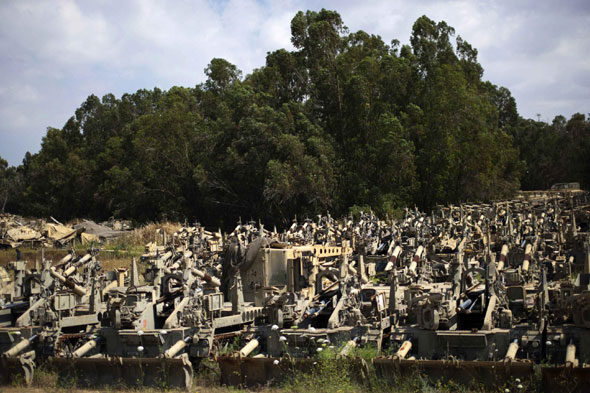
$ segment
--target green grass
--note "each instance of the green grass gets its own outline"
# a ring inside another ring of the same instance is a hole
[[[412,393],[417,392],[432,393],[491,392],[503,393],[507,391],[512,393],[537,392],[543,391],[539,370],[529,378],[520,380],[513,378],[493,388],[486,388],[478,382],[462,385],[451,380],[434,383],[430,383],[426,377],[418,372],[401,375],[396,374],[379,377],[371,362],[375,349],[369,347],[356,349],[352,358],[342,358],[338,356],[340,348],[326,347],[314,357],[312,369],[308,372],[289,372],[284,376],[284,380],[275,386],[253,388],[220,386],[220,372],[216,362],[204,359],[195,374],[191,392],[219,393],[224,392],[291,393],[359,393],[363,392],[376,393]],[[101,391],[128,393],[133,392],[180,392],[163,384],[157,387],[143,387],[131,388],[123,386],[98,386],[94,388],[78,389],[75,381],[59,378],[55,371],[41,367],[36,370],[32,386],[25,389],[22,383],[9,386],[0,386],[0,392],[12,393],[23,392],[87,393]],[[571,390],[564,386],[564,392]]]

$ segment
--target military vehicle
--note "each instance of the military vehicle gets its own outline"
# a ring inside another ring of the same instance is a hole
[[[147,245],[139,265],[132,259],[129,269],[103,273],[94,250],[80,256],[71,253],[55,265],[45,260],[40,268],[28,272],[22,260],[8,265],[14,276],[11,293],[5,294],[0,307],[0,349],[5,381],[20,373],[29,382],[37,365],[44,362],[58,368],[61,376],[74,378],[81,385],[123,382],[132,386],[151,385],[190,388],[194,370],[206,357],[219,361],[223,384],[254,385],[279,381],[290,370],[308,370],[320,352],[331,347],[342,357],[354,356],[356,347],[371,347],[381,355],[371,360],[378,375],[393,384],[406,374],[423,373],[431,381],[450,380],[467,384],[474,380],[494,389],[514,378],[530,378],[540,371],[548,391],[563,383],[573,390],[589,386],[590,330],[590,209],[587,192],[554,192],[486,204],[440,206],[430,214],[407,208],[400,219],[380,219],[370,212],[337,220],[328,215],[294,222],[283,232],[266,230],[260,222],[239,223],[231,233],[209,232],[199,225],[184,228],[169,238]]]

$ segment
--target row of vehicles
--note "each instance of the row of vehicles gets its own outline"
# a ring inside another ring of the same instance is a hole
[[[506,378],[527,377],[541,364],[548,384],[562,379],[581,387],[588,379],[587,360],[590,356],[590,252],[588,226],[588,194],[554,195],[485,204],[441,207],[430,215],[408,208],[402,218],[381,220],[370,212],[336,221],[329,215],[294,223],[283,232],[269,231],[258,223],[239,224],[231,233],[209,232],[198,225],[184,228],[165,242],[149,245],[139,261],[131,260],[129,268],[104,272],[94,248],[82,256],[72,252],[56,263],[46,260],[30,271],[24,261],[11,262],[12,288],[0,302],[0,359],[3,379],[31,381],[36,367],[44,362],[83,385],[121,381],[131,385],[159,385],[189,388],[201,359],[215,359],[219,364],[224,384],[263,384],[280,377],[285,358],[304,362],[330,346],[342,356],[354,356],[354,348],[371,346],[381,355],[371,360],[377,372],[384,378],[425,369],[430,378],[477,379],[493,386]]]

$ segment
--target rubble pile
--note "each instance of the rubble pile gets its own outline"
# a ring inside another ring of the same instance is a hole
[[[23,246],[34,248],[43,247],[54,247],[61,248],[72,245],[75,240],[83,244],[101,243],[120,236],[132,228],[130,221],[109,221],[99,225],[93,221],[85,220],[72,226],[65,225],[52,218],[50,223],[43,219],[29,219],[6,213],[0,215],[0,247],[17,248]]]

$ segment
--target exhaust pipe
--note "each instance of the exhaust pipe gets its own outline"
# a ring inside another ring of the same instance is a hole
[[[208,274],[202,271],[195,268],[192,268],[191,270],[193,274],[194,274],[204,280],[208,283],[216,287],[222,286],[220,280],[216,277],[211,276]]]
[[[399,359],[404,359],[412,348],[412,344],[411,341],[407,340],[402,343],[402,344],[394,356],[394,358]]]
[[[23,339],[18,343],[3,353],[2,357],[14,357],[18,355],[18,354],[28,348],[32,343],[38,336],[37,335],[33,335],[28,339]]]
[[[522,270],[523,272],[527,272],[529,270],[531,255],[532,249],[532,245],[529,243],[527,243],[525,247],[525,256],[522,265]]]
[[[512,361],[516,359],[516,355],[519,347],[518,342],[518,340],[514,340],[509,346],[504,359],[506,361]]]
[[[569,342],[571,343],[567,346],[566,351],[565,363],[566,367],[577,367],[578,365],[578,361],[575,356],[576,354],[576,348],[572,341]]]
[[[503,270],[507,257],[508,251],[509,253],[509,249],[508,245],[504,244],[502,247],[500,256],[500,260],[497,264],[497,270],[499,271]]]
[[[416,269],[419,261],[421,260],[424,255],[424,246],[420,245],[417,250],[413,258],[409,267],[409,271],[413,274],[416,274]]]
[[[88,353],[91,350],[96,347],[99,341],[100,341],[100,337],[95,338],[90,340],[82,346],[75,351],[73,352],[72,357],[74,358],[78,358],[82,357]]]
[[[240,357],[247,357],[252,351],[258,347],[259,343],[258,339],[253,339],[247,343],[239,352]]]
[[[180,351],[186,347],[191,340],[192,340],[190,336],[186,336],[183,340],[179,340],[171,347],[167,350],[165,351],[164,356],[167,359],[175,357]]]
[[[397,259],[401,253],[402,249],[400,246],[396,246],[386,266],[385,271],[390,271],[394,269]]]

